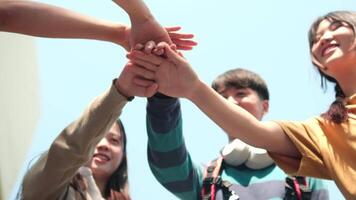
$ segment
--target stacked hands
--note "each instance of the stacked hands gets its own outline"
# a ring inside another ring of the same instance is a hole
[[[119,92],[128,97],[135,96],[150,97],[159,92],[165,95],[173,97],[185,97],[189,99],[193,94],[194,89],[199,85],[199,79],[179,50],[190,50],[196,43],[190,40],[193,36],[186,34],[180,34],[185,40],[180,39],[176,40],[172,45],[165,42],[161,42],[157,44],[154,41],[150,41],[145,44],[138,43],[134,47],[127,55],[129,61],[125,66],[120,76],[116,82],[116,86]]]

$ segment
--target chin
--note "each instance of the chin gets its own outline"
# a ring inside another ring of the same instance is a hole
[[[342,65],[343,60],[342,56],[335,56],[337,55],[333,56],[325,60],[325,64],[324,65],[327,69],[328,70],[339,66]]]
[[[92,168],[92,173],[94,177],[103,177],[108,175],[106,174],[110,174],[104,169],[99,167],[97,168]]]
[[[95,163],[91,163],[90,167],[94,175],[94,173],[101,173],[105,171],[106,171],[104,166],[98,165]]]

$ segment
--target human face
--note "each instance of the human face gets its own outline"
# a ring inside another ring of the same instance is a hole
[[[320,69],[326,74],[335,78],[338,70],[336,69],[344,66],[353,65],[356,60],[356,56],[355,51],[356,50],[352,49],[355,37],[352,29],[347,23],[338,21],[332,21],[325,19],[320,23],[315,35],[315,39],[312,45],[312,53],[314,58],[319,64]]]
[[[94,154],[90,162],[90,167],[93,173],[94,177],[99,178],[103,178],[107,179],[112,175],[122,162],[123,154],[123,140],[120,129],[119,125],[115,122],[114,124],[104,138],[100,140],[95,149]]]
[[[258,96],[257,92],[249,88],[238,88],[230,87],[226,89],[218,92],[229,101],[241,107],[250,113],[254,116],[259,120],[261,120],[264,115],[268,110],[269,105],[268,100],[263,100]]]

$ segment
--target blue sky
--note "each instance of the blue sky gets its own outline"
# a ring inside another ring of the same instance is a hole
[[[218,75],[231,68],[242,67],[258,72],[267,82],[271,93],[270,110],[264,120],[285,119],[302,120],[322,112],[327,109],[333,98],[332,87],[325,94],[320,88],[320,81],[318,75],[311,65],[307,39],[307,32],[311,23],[318,16],[334,10],[356,10],[356,3],[352,0],[295,0],[291,1],[279,0],[264,1],[260,0],[239,1],[235,0],[206,1],[200,0],[173,0],[169,1],[157,0],[145,0],[146,3],[159,22],[165,26],[178,25],[183,26],[183,31],[195,34],[195,40],[200,44],[192,51],[184,54],[203,81],[210,83]],[[22,172],[26,171],[29,161],[47,149],[52,141],[65,126],[78,117],[91,100],[109,87],[113,78],[117,77],[126,61],[125,52],[122,48],[114,44],[104,42],[84,40],[68,40],[36,39],[40,84],[41,114],[34,139],[27,156]],[[145,99],[137,98],[125,107],[122,116],[128,136],[129,179],[131,192],[133,199],[157,199],[157,193],[160,199],[176,199],[155,180],[148,167],[146,154],[147,140],[145,125]],[[192,159],[199,164],[205,163],[217,156],[220,149],[227,141],[227,137],[218,126],[217,126],[189,101],[182,100],[184,135]],[[96,1],[42,0],[41,2],[57,5],[103,19],[129,23],[127,15],[111,1],[95,0]],[[331,199],[342,199],[341,195],[333,183],[329,181]]]

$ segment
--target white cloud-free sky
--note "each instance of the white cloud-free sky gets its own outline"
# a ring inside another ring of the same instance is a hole
[[[256,71],[267,81],[271,96],[269,112],[264,120],[280,119],[302,120],[325,111],[333,99],[333,88],[329,86],[329,91],[325,93],[321,90],[319,76],[313,68],[310,60],[307,37],[309,26],[317,16],[336,10],[356,10],[356,3],[352,0],[290,0],[251,0],[247,1],[231,0],[208,1],[198,0],[145,0],[146,3],[158,21],[165,26],[179,25],[183,27],[183,31],[195,34],[195,39],[199,44],[193,51],[185,52],[185,56],[203,80],[209,84],[218,75],[232,68],[241,67]],[[24,165],[22,173],[26,170],[29,161],[47,149],[52,141],[65,126],[78,117],[91,100],[109,87],[113,78],[117,77],[126,61],[125,52],[122,48],[114,44],[104,42],[84,40],[70,40],[36,39],[40,77],[41,116],[33,142]],[[146,153],[147,143],[145,124],[145,99],[137,98],[125,107],[122,116],[128,137],[129,178],[132,199],[177,199],[157,182],[149,170]],[[184,135],[192,159],[197,163],[204,163],[216,157],[221,147],[228,141],[223,131],[187,100],[182,100]],[[92,1],[48,0],[40,1],[68,8],[89,15],[109,20],[130,23],[127,15],[111,1],[96,0]],[[332,182],[328,182],[331,199],[342,199],[342,195]]]

